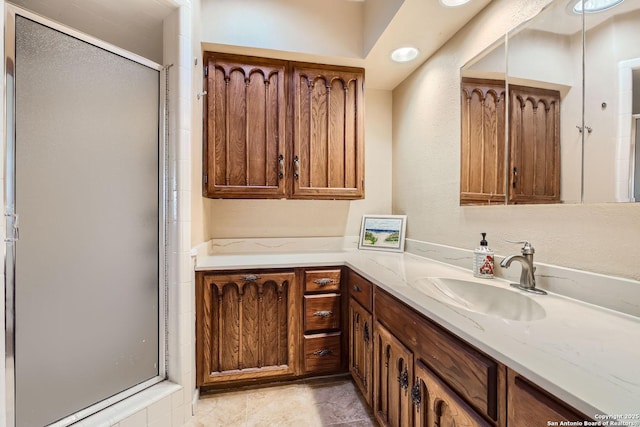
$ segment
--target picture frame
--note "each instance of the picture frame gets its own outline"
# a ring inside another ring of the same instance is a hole
[[[363,215],[361,226],[358,249],[399,252],[403,252],[405,243],[406,225],[407,215]]]

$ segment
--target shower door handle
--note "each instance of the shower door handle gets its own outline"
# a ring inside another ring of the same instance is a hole
[[[5,216],[8,220],[6,221],[12,220],[12,223],[10,228],[8,223],[7,225],[7,229],[8,231],[11,227],[13,230],[13,236],[8,236],[5,238],[5,242],[9,243],[10,242],[15,242],[19,240],[19,215],[15,213],[13,214],[5,214]]]

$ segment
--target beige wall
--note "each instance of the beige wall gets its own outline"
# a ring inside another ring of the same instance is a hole
[[[202,41],[231,46],[241,46],[317,55],[361,59],[363,51],[363,3],[338,0],[279,0],[275,1],[253,0],[201,0]]]
[[[640,279],[638,264],[640,257],[640,204],[614,204],[459,207],[459,164],[460,142],[459,68],[508,30],[518,25],[546,4],[547,0],[494,0],[486,9],[398,87],[393,91],[393,213],[408,215],[408,238],[471,249],[478,245],[480,232],[487,231],[490,245],[501,255],[516,253],[520,247],[503,241],[529,239],[536,250],[535,261],[619,276]]]
[[[318,237],[355,235],[359,233],[360,221],[363,214],[376,213],[384,214],[391,213],[391,92],[387,91],[367,89],[365,97],[365,199],[352,201],[258,200],[234,200],[206,199],[201,196],[201,166],[202,160],[201,135],[194,137],[193,150],[192,246],[213,238],[268,237]],[[202,120],[199,116],[196,121]],[[199,114],[199,110],[193,109]]]

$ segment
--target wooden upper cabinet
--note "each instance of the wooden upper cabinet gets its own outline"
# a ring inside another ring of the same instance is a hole
[[[286,79],[287,61],[205,52],[204,60],[206,67],[206,83],[204,141],[203,166],[203,196],[215,198],[281,198],[286,196]]]
[[[294,175],[292,197],[297,198],[354,199],[364,197],[364,70],[359,68],[336,67],[312,64],[291,63],[293,120],[293,147]]]
[[[506,113],[505,104],[506,90],[504,81],[463,78],[461,94],[462,121],[461,156],[461,204],[504,204],[505,198],[505,176],[504,172],[505,158],[505,119]]]
[[[238,55],[204,52],[206,94],[204,106],[203,196],[211,198],[294,198],[317,199],[359,199],[364,197],[364,69],[304,63]]]
[[[520,86],[510,85],[510,160],[509,164],[510,182],[509,203],[560,203],[560,91]]]

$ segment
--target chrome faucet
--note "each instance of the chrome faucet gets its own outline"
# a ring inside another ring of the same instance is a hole
[[[548,294],[543,290],[536,288],[535,275],[534,276],[535,268],[533,264],[533,255],[535,251],[529,242],[525,241],[520,242],[511,242],[514,243],[520,243],[524,244],[520,255],[512,255],[504,258],[500,264],[504,268],[508,268],[514,260],[519,261],[522,266],[520,280],[519,284],[512,283],[511,286],[512,286],[525,291],[543,295]]]

